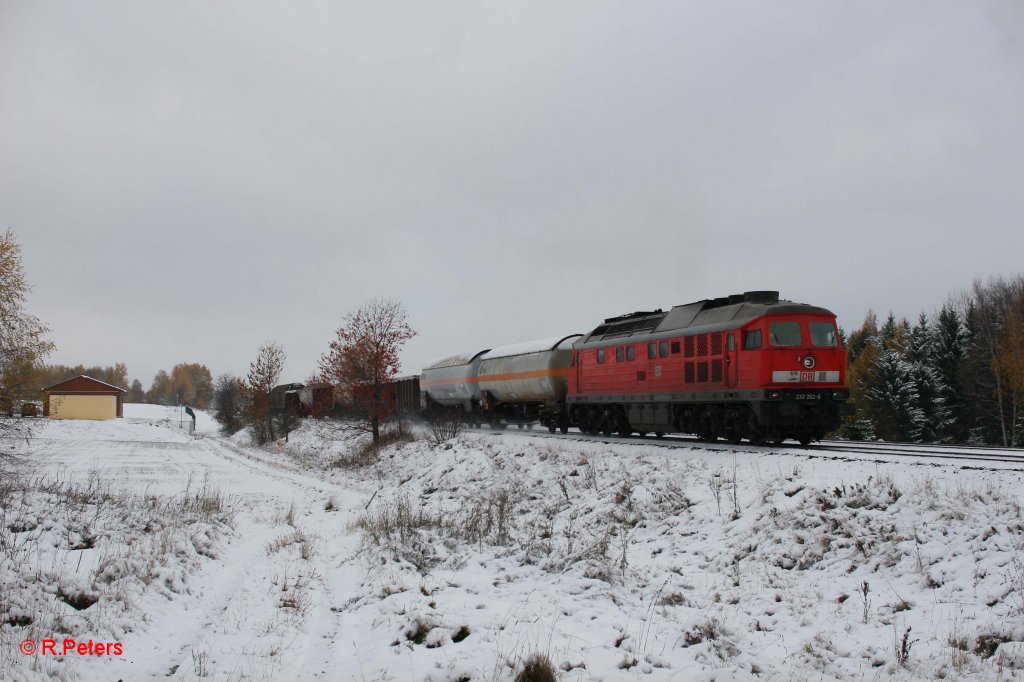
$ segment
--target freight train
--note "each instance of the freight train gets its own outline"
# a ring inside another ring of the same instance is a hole
[[[753,291],[742,294],[606,319],[588,334],[573,334],[530,343],[486,349],[442,358],[424,368],[419,378],[420,403],[427,413],[457,415],[472,425],[527,427],[538,422],[553,432],[576,427],[587,433],[611,435],[689,433],[710,441],[723,438],[731,442],[778,443],[790,438],[807,445],[839,427],[842,417],[854,413],[846,383],[846,354],[839,337],[834,314],[827,309],[780,299],[777,291]]]

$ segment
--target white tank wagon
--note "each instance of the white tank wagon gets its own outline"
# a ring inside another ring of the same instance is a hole
[[[572,361],[572,343],[582,335],[574,334],[565,336],[494,348],[483,355],[479,365],[477,381],[481,411],[485,420],[493,426],[501,428],[510,423],[524,427],[538,421],[552,432],[559,427],[565,432],[568,428],[565,404],[568,371]]]
[[[482,356],[488,351],[486,349],[473,354],[454,355],[436,360],[422,370],[420,378],[420,390],[424,397],[425,407],[428,414],[457,408],[463,410],[470,421],[480,413],[480,393],[477,381],[478,371]]]

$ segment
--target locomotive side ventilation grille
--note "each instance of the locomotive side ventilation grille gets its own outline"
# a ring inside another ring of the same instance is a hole
[[[683,341],[684,359],[684,382],[689,383],[721,383],[724,378],[724,367],[723,352],[724,348],[723,333],[713,333],[684,337]]]
[[[705,362],[697,362],[697,383],[707,383],[708,379],[708,364],[705,360]]]

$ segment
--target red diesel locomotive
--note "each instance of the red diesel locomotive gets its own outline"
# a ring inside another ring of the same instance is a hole
[[[608,319],[587,335],[481,351],[443,359],[424,368],[420,385],[428,411],[457,410],[471,423],[487,422],[495,427],[538,420],[552,431],[576,426],[585,432],[621,435],[676,432],[696,434],[707,440],[778,442],[791,438],[805,444],[837,428],[843,416],[853,412],[846,386],[846,352],[840,343],[834,315],[826,309],[779,299],[777,291],[756,291],[674,307],[668,311],[639,312]]]
[[[623,435],[672,432],[693,433],[707,440],[778,442],[791,438],[806,444],[839,427],[842,416],[853,413],[846,382],[846,352],[840,343],[834,315],[827,309],[781,300],[775,291],[758,291],[674,307],[669,311],[640,312],[609,319],[575,344],[566,397],[567,420],[585,432]]]

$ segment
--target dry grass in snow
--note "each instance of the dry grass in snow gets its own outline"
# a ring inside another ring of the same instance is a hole
[[[360,479],[373,498],[351,527],[363,536],[366,593],[351,604],[354,619],[373,624],[364,646],[389,647],[391,654],[371,657],[381,679],[404,679],[392,673],[399,661],[413,659],[428,679],[507,679],[517,674],[536,650],[552,658],[564,679],[613,679],[636,675],[670,679],[1006,679],[1021,672],[1024,635],[1024,524],[1018,492],[1021,473],[839,461],[810,461],[795,454],[757,455],[467,433],[441,446],[426,439],[388,447],[373,465],[333,476]]]
[[[17,644],[24,639],[72,639],[116,642],[144,625],[149,617],[143,604],[147,595],[159,595],[169,600],[190,590],[189,573],[206,560],[217,557],[219,537],[231,532],[232,512],[224,497],[204,480],[173,496],[128,493],[115,489],[94,470],[84,481],[65,475],[32,477],[6,472],[0,485],[0,654],[0,668],[14,676],[40,674],[50,678],[74,679],[76,659],[20,655]]]

